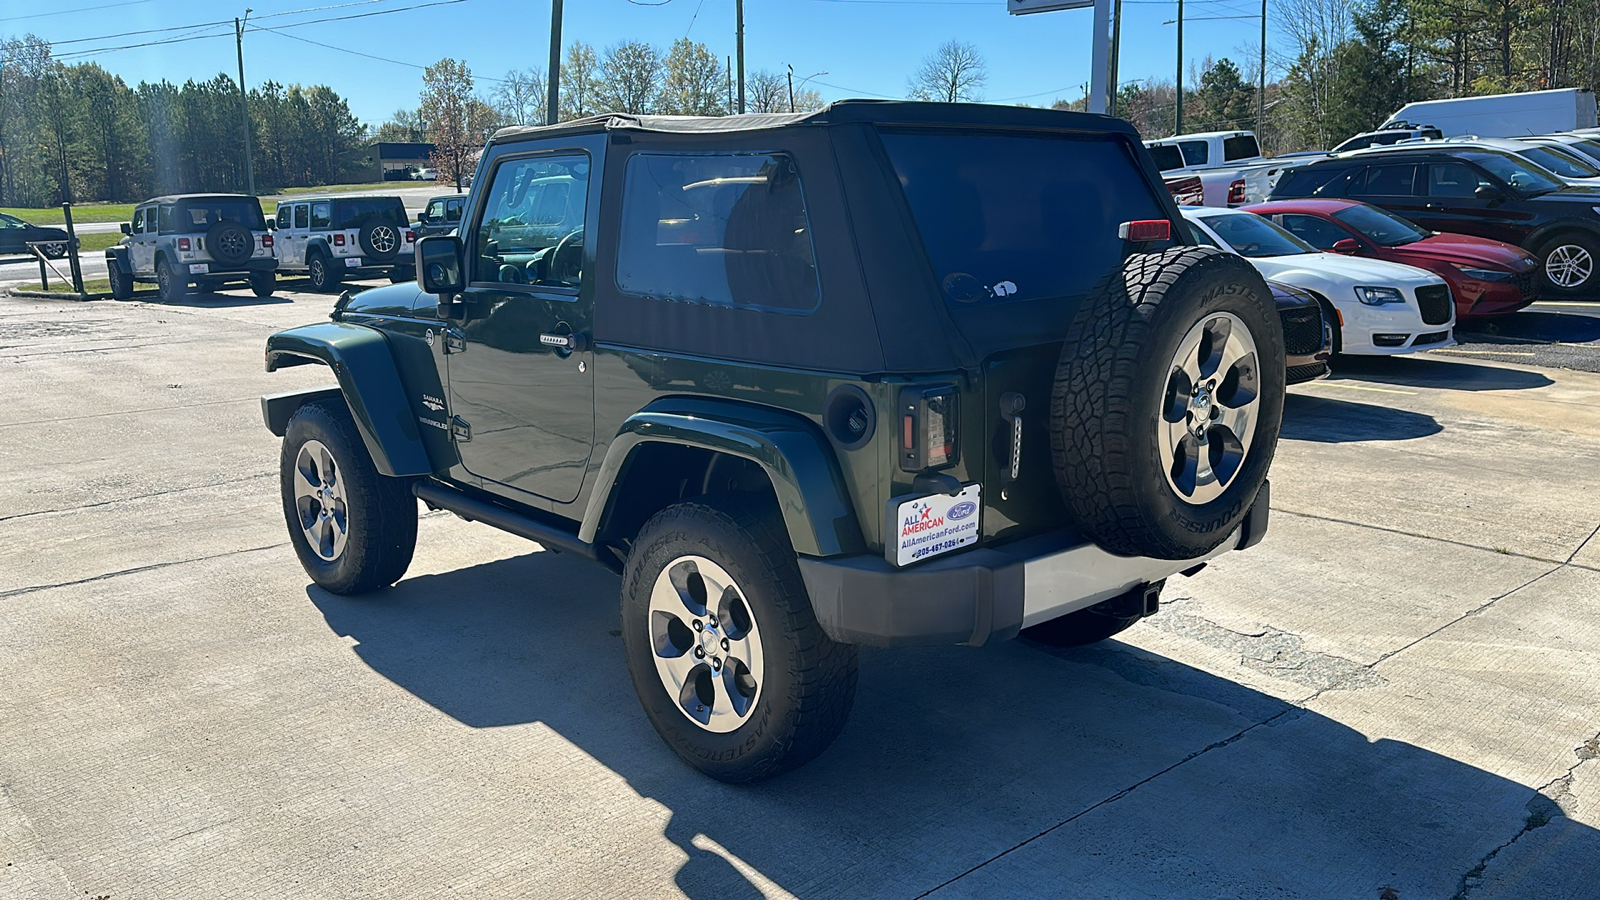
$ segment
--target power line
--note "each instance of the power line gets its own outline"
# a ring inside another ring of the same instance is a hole
[[[176,26],[121,33],[117,34],[49,42],[52,48],[66,45],[105,40],[120,39],[143,35],[181,31],[190,31],[202,28],[230,24],[232,20],[220,20],[213,22]]]
[[[325,43],[285,32],[281,29],[293,26],[287,25],[278,27],[251,26],[248,31],[268,32],[284,38],[298,41],[327,49],[350,54],[377,61],[389,63],[426,72],[428,66],[420,64],[386,57],[378,56]],[[479,75],[473,75],[474,81],[482,81],[505,84],[508,80]]]
[[[0,22],[17,21],[95,11],[131,5],[153,2],[153,0],[121,0],[117,2],[93,6],[25,15],[0,18]]]
[[[99,48],[68,53],[53,56],[57,60],[82,57],[131,49],[182,43],[198,40],[228,36],[227,33],[220,33],[179,37],[157,41],[152,41],[122,46]]]

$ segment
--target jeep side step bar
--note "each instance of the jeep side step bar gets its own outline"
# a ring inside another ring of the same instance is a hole
[[[521,512],[515,511],[431,480],[419,480],[413,483],[412,493],[432,507],[447,510],[469,521],[477,521],[538,543],[550,550],[569,553],[601,563],[614,571],[620,571],[621,565],[612,554],[602,554],[598,545],[583,541],[574,533]]]

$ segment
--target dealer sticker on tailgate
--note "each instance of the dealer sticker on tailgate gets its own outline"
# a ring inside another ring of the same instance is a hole
[[[978,540],[981,509],[981,484],[970,484],[954,495],[938,494],[920,497],[900,503],[897,508],[898,535],[894,562],[902,566],[974,544]]]

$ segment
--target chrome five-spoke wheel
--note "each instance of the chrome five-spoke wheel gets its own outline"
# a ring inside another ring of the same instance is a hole
[[[1157,425],[1158,439],[1169,485],[1183,499],[1198,506],[1220,497],[1240,471],[1249,453],[1260,403],[1261,380],[1256,343],[1244,321],[1229,312],[1218,312],[1206,316],[1185,335],[1170,365],[1161,420]]]
[[[760,633],[744,594],[725,569],[703,556],[681,556],[662,568],[651,590],[648,611],[649,640],[656,671],[666,691],[686,717],[708,732],[731,733],[747,721],[761,696],[764,668]]]
[[[348,508],[343,476],[326,446],[318,440],[308,440],[300,448],[295,461],[293,488],[299,523],[309,548],[323,560],[330,562],[338,559],[345,549],[349,534]]]
[[[1594,270],[1594,258],[1585,247],[1574,244],[1562,244],[1549,251],[1545,261],[1545,273],[1552,283],[1561,288],[1574,288],[1582,285],[1589,280]]]

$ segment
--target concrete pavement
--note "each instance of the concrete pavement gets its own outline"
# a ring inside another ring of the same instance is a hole
[[[1600,514],[1600,416],[1590,410],[1600,375],[1440,355],[1347,364],[1335,379],[1293,389],[1273,478],[1274,518],[1265,543],[1167,585],[1161,613],[1098,647],[1053,652],[1027,644],[864,653],[857,707],[840,741],[813,764],[772,783],[736,789],[695,776],[651,732],[631,691],[618,637],[616,579],[599,569],[443,513],[423,515],[416,563],[396,589],[354,599],[311,588],[287,543],[276,488],[277,443],[260,425],[256,396],[330,380],[317,366],[262,373],[261,342],[274,329],[325,319],[331,297],[295,293],[264,302],[238,292],[176,304],[0,300],[0,684],[0,895],[8,898],[589,896],[1590,898],[1600,846]]]

